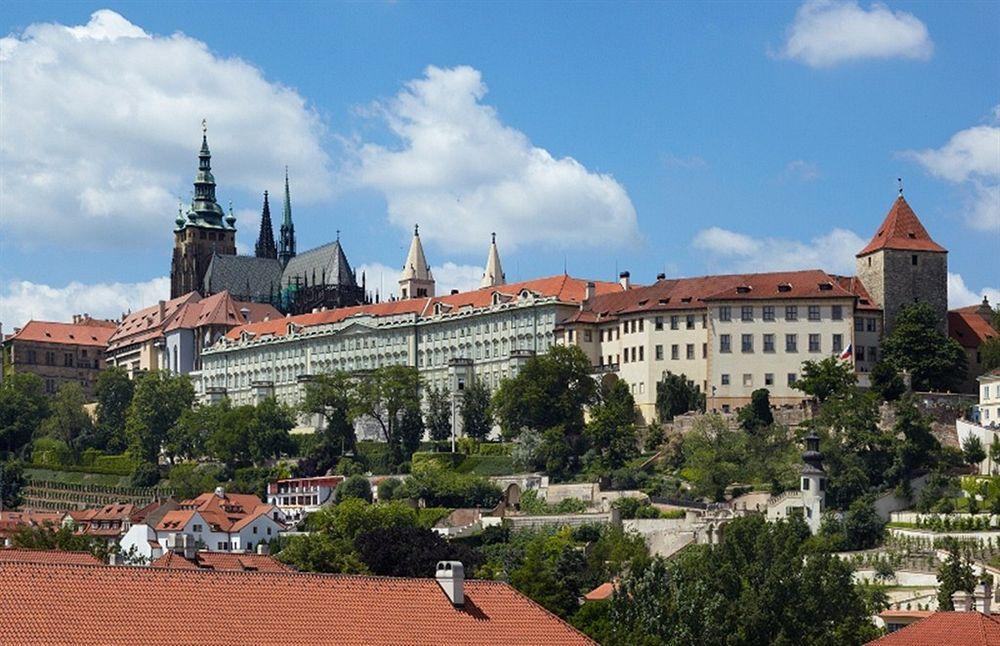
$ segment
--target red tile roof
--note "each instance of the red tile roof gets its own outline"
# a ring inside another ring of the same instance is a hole
[[[252,553],[239,553],[208,551],[197,551],[193,560],[189,560],[182,555],[175,552],[168,552],[151,563],[151,567],[195,570],[202,569],[221,571],[294,572],[294,569],[267,555]]]
[[[23,526],[38,527],[49,525],[59,527],[66,512],[51,511],[35,511],[27,510],[25,511],[6,511],[0,512],[0,535],[7,535]]]
[[[564,275],[560,275],[498,286],[485,288],[472,291],[430,298],[407,299],[360,306],[339,308],[246,325],[231,329],[227,334],[228,338],[235,339],[245,332],[257,336],[270,335],[279,336],[286,335],[289,324],[304,327],[336,323],[352,317],[365,315],[378,317],[411,314],[421,317],[433,315],[434,305],[439,303],[454,312],[467,308],[482,308],[491,304],[494,292],[506,297],[516,297],[523,289],[547,297],[554,297],[565,303],[580,303],[584,298],[588,281]],[[620,284],[612,282],[595,282],[595,294],[607,294],[621,290]]]
[[[869,243],[856,255],[860,257],[882,249],[889,249],[915,251],[925,251],[946,253],[946,249],[935,243],[901,194],[893,204],[883,223]]]
[[[608,599],[612,597],[614,593],[614,584],[611,582],[605,582],[585,594],[583,598],[587,601],[595,601]]]
[[[115,322],[86,318],[77,323],[70,323],[39,321],[31,320],[17,332],[6,337],[4,341],[22,341],[54,343],[85,346],[106,347],[117,326]]]
[[[965,348],[976,349],[983,343],[992,338],[1000,336],[1000,332],[993,328],[979,312],[980,305],[976,305],[948,311],[948,325],[949,335]]]
[[[544,645],[551,646],[595,643],[503,582],[471,580],[465,582],[465,606],[454,608],[435,580],[290,573],[226,572],[135,567],[0,563],[0,608],[4,609],[0,630],[0,644],[50,644],[134,644],[140,635],[143,644],[258,644],[273,643],[358,645],[371,646],[394,644],[446,646],[464,644]]]
[[[978,612],[936,612],[927,617],[889,634],[868,643],[869,645],[882,646],[996,646],[1000,643],[1000,623],[996,616],[988,616]]]
[[[169,512],[164,518],[164,524],[168,519],[182,521],[180,527],[187,523],[187,518],[181,518],[179,514],[196,511],[210,524],[219,531],[230,532],[238,531],[262,515],[269,515],[275,507],[262,501],[254,495],[226,493],[221,497],[212,491],[192,499],[179,502],[180,512]]]
[[[0,562],[45,563],[52,563],[86,565],[100,565],[101,561],[88,552],[37,549],[3,548],[0,552]]]

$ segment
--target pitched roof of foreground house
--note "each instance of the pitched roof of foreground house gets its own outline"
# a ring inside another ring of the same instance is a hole
[[[882,249],[888,249],[914,251],[947,252],[945,248],[933,241],[929,234],[901,194],[893,204],[883,223],[869,243],[857,254],[858,258]]]
[[[71,323],[41,321],[31,320],[14,333],[6,336],[4,340],[57,343],[74,345],[103,347],[107,345],[117,326],[117,322],[81,317]]]
[[[544,646],[590,644],[594,642],[505,583],[467,579],[464,586],[465,603],[454,607],[436,580],[340,575],[258,572],[227,572],[136,567],[0,563],[0,607],[5,608],[0,627],[0,644],[92,644],[95,639],[105,644],[134,644],[138,634],[144,644],[210,643],[215,644],[252,644],[273,643],[361,645],[399,644],[444,646],[475,643]]]
[[[294,569],[267,555],[254,553],[240,553],[209,551],[202,550],[195,553],[193,558],[189,559],[177,552],[169,551],[151,563],[151,567],[195,570],[201,569],[221,571],[295,572]]]
[[[340,322],[355,316],[372,316],[377,317],[410,314],[420,317],[433,316],[438,303],[445,313],[456,313],[467,308],[472,309],[487,307],[492,304],[495,294],[504,301],[515,298],[524,290],[542,297],[552,297],[563,303],[577,304],[584,300],[588,281],[564,275],[543,278],[437,297],[413,298],[358,306],[339,308],[250,324],[231,329],[226,336],[231,339],[238,339],[243,333],[257,337],[266,335],[281,336],[286,335],[290,325],[303,328]],[[613,282],[595,282],[596,294],[605,294],[621,290],[621,285]]]
[[[2,548],[0,552],[0,563],[9,563],[13,562],[30,563],[67,564],[88,565],[100,565],[101,561],[88,552],[38,549],[10,548]]]
[[[972,611],[970,612],[936,612],[927,617],[889,634],[868,643],[868,646],[941,646],[946,644],[950,646],[995,646],[1000,643],[1000,620],[995,616]]]
[[[227,493],[219,489],[214,492],[204,493],[193,499],[181,501],[178,510],[169,512],[163,518],[161,526],[175,521],[181,523],[176,527],[183,527],[192,514],[196,511],[217,531],[233,532],[238,531],[260,516],[270,514],[276,507],[263,502],[254,495]],[[170,529],[170,526],[158,527],[156,529]]]

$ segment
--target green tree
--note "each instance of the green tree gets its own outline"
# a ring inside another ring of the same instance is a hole
[[[130,476],[130,485],[133,487],[151,487],[156,485],[160,481],[161,475],[157,464],[149,462],[144,462],[139,464]]]
[[[991,459],[994,465],[994,472],[997,470],[995,465],[1000,464],[1000,437],[995,436],[990,446],[989,453]],[[1000,496],[997,497],[1000,499]]]
[[[764,388],[754,390],[751,394],[751,402],[738,410],[738,418],[740,425],[745,431],[754,432],[773,424],[774,420],[769,398],[769,390]]]
[[[173,461],[180,459],[194,460],[206,454],[207,441],[214,431],[225,424],[225,417],[231,407],[228,399],[220,403],[209,405],[198,405],[191,409],[183,410],[176,423],[168,430],[163,449],[164,453]]]
[[[877,515],[874,505],[874,495],[868,494],[852,502],[844,518],[844,531],[846,543],[844,550],[861,550],[873,548],[882,542],[885,531],[885,522]]]
[[[49,402],[44,393],[44,383],[39,376],[28,373],[15,373],[6,375],[0,386],[0,450],[7,454],[24,454],[29,446],[33,435],[48,414]]]
[[[979,350],[981,358],[981,367],[985,373],[1000,367],[1000,336],[996,336],[987,340],[980,346]]]
[[[929,419],[922,414],[911,396],[900,400],[896,405],[896,418],[893,430],[896,438],[902,437],[903,441],[898,444],[896,462],[894,470],[898,476],[895,481],[908,480],[918,471],[933,466],[941,449],[941,445],[932,433]]]
[[[940,391],[956,389],[965,378],[967,362],[965,352],[959,344],[938,329],[939,321],[935,311],[927,303],[915,303],[900,308],[892,331],[882,341],[882,360],[891,363],[898,369],[908,371],[911,379],[911,386],[914,391],[936,390]]]
[[[184,410],[190,409],[194,400],[194,389],[188,377],[184,375],[177,376],[161,371],[144,374],[138,377],[133,397],[126,416],[126,434],[134,454],[144,461],[156,464],[158,460],[161,449],[170,429],[174,426]]]
[[[877,362],[873,367],[870,373],[871,388],[885,401],[897,401],[906,391],[906,386],[904,381],[898,370],[889,362],[883,359]]]
[[[584,593],[582,576],[586,569],[585,557],[577,549],[572,537],[572,530],[566,528],[552,535],[538,534],[526,546],[520,566],[511,573],[511,584],[518,590],[557,615],[567,617],[577,610],[579,597]]]
[[[461,406],[462,426],[465,435],[479,441],[485,440],[493,429],[493,422],[490,407],[490,392],[482,380],[474,378],[465,386]]]
[[[209,455],[225,465],[227,474],[232,475],[236,469],[250,465],[254,462],[249,439],[256,421],[254,407],[248,405],[232,407],[227,399],[212,407],[218,410],[212,417],[216,423],[209,431],[205,445]]]
[[[937,573],[938,585],[938,610],[943,611],[950,611],[955,610],[952,599],[953,592],[961,590],[971,593],[976,583],[971,561],[968,557],[961,554],[958,545],[951,539],[945,540],[951,540],[951,544],[947,547],[949,555],[939,568]]]
[[[856,383],[857,379],[852,365],[835,357],[829,357],[820,361],[805,361],[802,368],[802,377],[794,384],[795,388],[813,397],[821,404],[831,398],[844,396]]]
[[[335,501],[339,503],[351,498],[360,499],[370,503],[373,499],[370,481],[364,476],[359,474],[357,475],[352,475],[340,483],[335,490],[334,495]]]
[[[15,459],[0,460],[0,509],[8,510],[20,507],[23,502],[22,492],[27,483],[23,470],[22,461]]]
[[[406,406],[403,410],[399,426],[400,444],[403,460],[410,460],[414,452],[418,450],[425,433],[425,428],[418,401],[417,405],[412,405]]]
[[[656,386],[656,408],[657,414],[662,421],[671,421],[676,416],[692,411],[699,411],[704,412],[706,404],[706,396],[695,383],[683,374],[676,375],[668,371]]]
[[[314,376],[307,382],[301,408],[303,413],[320,415],[324,420],[321,444],[324,452],[335,452],[336,457],[347,451],[355,451],[356,439],[354,424],[354,414],[357,407],[354,395],[354,385],[349,373],[338,371],[328,374]],[[336,462],[331,455],[325,455],[326,461],[330,462],[330,468]]]
[[[962,451],[965,462],[971,465],[977,466],[986,459],[987,455],[978,436],[968,436],[962,445]]]
[[[66,382],[60,386],[50,405],[50,414],[41,425],[40,432],[44,435],[61,440],[77,454],[84,448],[94,445],[93,423],[89,415],[84,408],[85,400],[84,392],[79,384],[75,382]]]
[[[450,395],[447,390],[431,386],[427,391],[427,400],[428,406],[427,427],[432,441],[444,441],[450,439],[452,428],[452,415]]]
[[[201,465],[195,462],[184,462],[173,466],[168,473],[169,486],[175,490],[175,495],[181,500],[194,498],[203,493],[213,491],[224,479],[223,474],[220,468],[212,465]]]
[[[127,447],[125,431],[127,412],[133,396],[134,384],[123,367],[111,366],[100,372],[96,382],[95,392],[97,403],[96,411],[97,413],[98,447],[113,453],[120,453]]]
[[[590,409],[590,420],[586,425],[585,436],[592,448],[593,455],[592,466],[602,473],[620,468],[638,454],[638,443],[635,423],[636,415],[636,408],[634,399],[627,384],[622,380],[616,378],[602,384],[599,402]]]
[[[525,429],[544,430],[561,426],[568,435],[579,435],[584,426],[584,408],[594,402],[597,391],[596,383],[590,375],[591,369],[590,361],[578,346],[556,346],[550,348],[548,352],[529,359],[515,377],[503,380],[493,397],[493,412],[506,437],[515,437]]]
[[[831,554],[812,552],[809,532],[801,518],[770,523],[758,515],[735,519],[726,526],[725,540],[719,545],[690,547],[669,562],[658,560],[648,567],[634,569],[622,578],[611,603],[612,636],[605,644],[724,644],[735,646],[766,644],[797,644],[805,646],[832,644],[861,644],[878,636],[879,631],[870,621],[871,614],[881,609],[872,605],[852,582],[851,566]]]
[[[290,454],[294,449],[289,433],[295,426],[294,412],[291,408],[283,404],[278,403],[274,397],[269,397],[258,403],[255,409],[248,439],[250,456],[254,466],[260,466],[269,460],[279,458],[284,454]]]
[[[692,429],[684,438],[682,446],[684,465],[682,476],[690,482],[697,493],[711,498],[716,501],[723,500],[725,489],[738,478],[742,472],[746,451],[745,435],[730,430],[723,419],[717,415],[708,415],[696,421]]]
[[[356,386],[356,409],[359,415],[367,416],[377,422],[390,449],[394,466],[400,464],[404,460],[402,425],[404,414],[408,411],[415,412],[419,417],[421,379],[416,368],[408,366],[391,365],[378,368],[360,377]]]

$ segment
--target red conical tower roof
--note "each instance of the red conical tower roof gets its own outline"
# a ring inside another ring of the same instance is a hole
[[[876,234],[866,246],[856,255],[860,257],[884,249],[937,252],[946,253],[946,249],[934,242],[902,195],[899,195]]]

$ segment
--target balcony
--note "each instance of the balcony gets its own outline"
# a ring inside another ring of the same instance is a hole
[[[619,363],[613,363],[609,364],[601,364],[603,365],[592,366],[591,375],[599,375],[610,374],[619,372]]]

